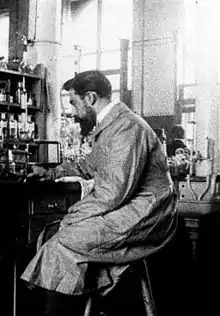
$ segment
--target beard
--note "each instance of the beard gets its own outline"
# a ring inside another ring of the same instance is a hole
[[[81,135],[84,137],[88,136],[88,135],[93,129],[96,125],[97,120],[96,113],[94,109],[90,107],[87,107],[86,115],[82,118],[75,116],[75,122],[79,123],[80,125],[81,131]]]

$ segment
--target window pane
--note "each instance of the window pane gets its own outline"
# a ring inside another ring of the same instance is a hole
[[[5,57],[3,58],[8,59],[8,55],[9,37],[9,13],[3,13],[5,14],[0,14],[0,28],[1,32],[0,33],[0,57]]]
[[[82,53],[92,52],[97,50],[97,5],[96,1],[91,1],[86,3],[82,3],[80,1],[76,2],[70,3],[65,9],[63,13],[62,40],[62,47],[64,51],[63,55],[68,53],[67,52],[72,51],[74,45],[78,46],[82,49]]]
[[[113,75],[107,76],[107,77],[109,80],[112,86],[112,90],[119,90],[120,88],[120,75],[118,74]]]
[[[115,51],[113,52],[103,52],[101,55],[101,70],[112,69],[120,69],[120,51]]]
[[[79,67],[80,67],[80,71],[82,71],[96,69],[96,61],[97,57],[95,53],[91,54],[85,55],[82,55]]]
[[[79,65],[77,64],[76,63],[77,60],[76,60],[74,55],[69,55],[71,56],[65,56],[61,58],[60,63],[60,74],[62,83],[63,83],[71,78],[75,75],[75,72],[79,72]]]
[[[87,52],[96,51],[97,43],[97,6],[96,1],[93,1],[84,7],[82,6],[81,12],[77,13],[78,12],[75,13],[74,20],[71,37],[72,38],[74,39],[74,43],[82,48],[82,53]]]
[[[102,6],[102,30],[101,45],[103,50],[110,49],[120,49],[120,38],[124,38],[131,39],[132,33],[133,0],[104,0]]]

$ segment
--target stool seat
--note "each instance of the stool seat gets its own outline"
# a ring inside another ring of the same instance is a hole
[[[130,264],[128,268],[120,277],[117,283],[109,290],[97,290],[92,291],[88,297],[85,308],[84,316],[120,316],[124,315],[129,316],[129,315],[148,316],[156,316],[155,306],[151,289],[151,285],[146,260],[142,259]],[[97,263],[95,269],[97,272]],[[91,269],[90,272],[91,274],[93,269]],[[94,279],[96,277],[93,275]]]

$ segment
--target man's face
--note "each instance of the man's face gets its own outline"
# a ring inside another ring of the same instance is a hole
[[[95,126],[96,122],[96,116],[97,118],[96,112],[93,106],[91,105],[90,98],[86,96],[83,100],[79,95],[77,95],[73,89],[70,89],[69,92],[70,102],[73,108],[73,114],[78,122],[80,122],[81,127],[82,131],[85,131],[81,134],[85,134],[84,136]]]
[[[73,110],[73,115],[78,118],[84,118],[86,116],[87,112],[87,108],[88,108],[87,104],[84,97],[84,99],[83,99],[78,95],[77,95],[73,89],[70,89],[69,93],[70,101],[71,106],[72,104]]]

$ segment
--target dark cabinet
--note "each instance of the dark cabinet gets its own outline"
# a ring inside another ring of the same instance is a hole
[[[80,199],[81,195],[81,187],[79,183],[36,183],[28,186],[29,202],[27,224],[27,240],[29,244],[35,242],[38,236],[40,231],[48,224],[56,220],[61,220],[68,211],[69,206],[70,206]]]
[[[48,223],[48,225],[55,220],[61,220],[68,210],[68,207],[80,199],[81,195],[81,187],[79,183],[57,183],[19,182],[11,182],[0,182],[1,197],[2,225],[0,232],[0,272],[1,284],[0,295],[2,303],[1,309],[5,311],[5,315],[10,316],[24,316],[35,315],[35,311],[32,310],[32,305],[35,295],[27,287],[20,277],[25,268],[36,252],[36,245],[39,234]]]

